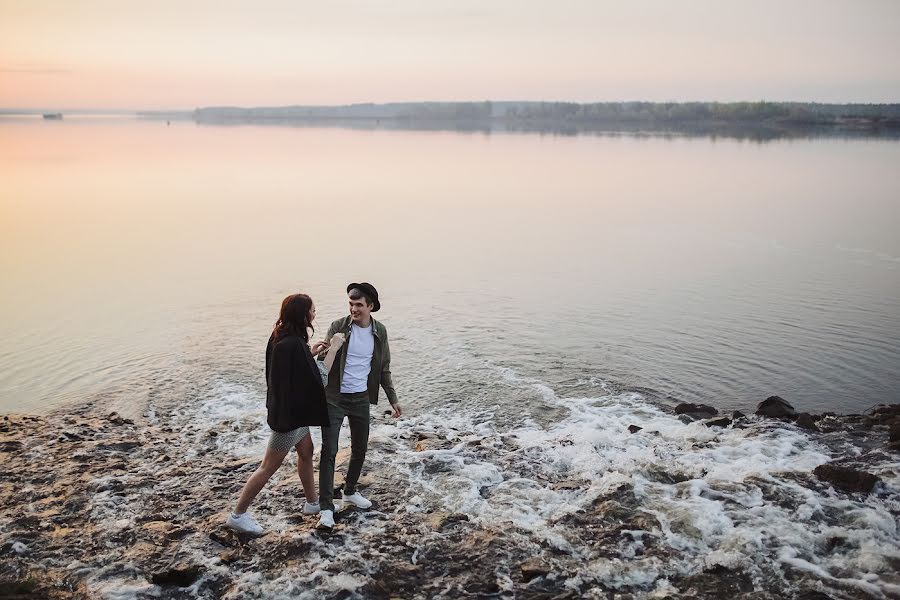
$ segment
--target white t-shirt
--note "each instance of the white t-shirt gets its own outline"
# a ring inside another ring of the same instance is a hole
[[[374,349],[374,338],[372,324],[367,328],[362,328],[352,323],[347,350],[346,362],[341,381],[341,393],[356,393],[366,391],[368,378],[371,369],[371,365]]]

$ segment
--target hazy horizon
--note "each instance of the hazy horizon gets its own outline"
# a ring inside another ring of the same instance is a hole
[[[188,110],[203,106],[271,106],[443,101],[525,101],[620,102],[751,101],[847,103],[892,103],[900,100],[900,5],[886,0],[780,3],[769,0],[748,6],[724,5],[706,0],[675,4],[656,0],[627,3],[573,1],[553,6],[535,1],[482,3],[472,0],[420,3],[406,0],[385,5],[362,0],[346,3],[344,10],[316,4],[271,0],[251,7],[198,0],[187,4],[166,1],[145,5],[94,0],[69,5],[45,1],[2,0],[0,6],[0,105],[7,110],[50,108],[70,110]]]

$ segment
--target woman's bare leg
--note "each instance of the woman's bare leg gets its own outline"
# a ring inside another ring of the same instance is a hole
[[[238,514],[244,513],[257,495],[264,486],[281,465],[288,451],[278,451],[267,447],[262,463],[250,477],[241,492],[235,511]]]
[[[297,468],[299,477],[301,481],[306,499],[309,503],[314,503],[318,501],[318,496],[315,490],[315,482],[313,464],[313,444],[310,435],[306,435],[295,447],[298,458]]]

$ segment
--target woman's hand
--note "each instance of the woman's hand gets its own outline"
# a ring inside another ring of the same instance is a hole
[[[314,344],[311,348],[311,354],[316,355],[325,350],[329,349],[329,343],[325,341],[319,341]]]

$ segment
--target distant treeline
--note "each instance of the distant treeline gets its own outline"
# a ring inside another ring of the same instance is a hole
[[[530,122],[583,124],[596,123],[716,123],[784,125],[875,125],[900,126],[900,104],[833,104],[786,102],[688,102],[678,103],[626,102],[577,103],[565,102],[430,102],[346,105],[342,106],[298,106],[253,108],[219,107],[198,108],[192,117],[199,122],[244,121],[274,119],[282,120],[333,119],[373,119]]]

